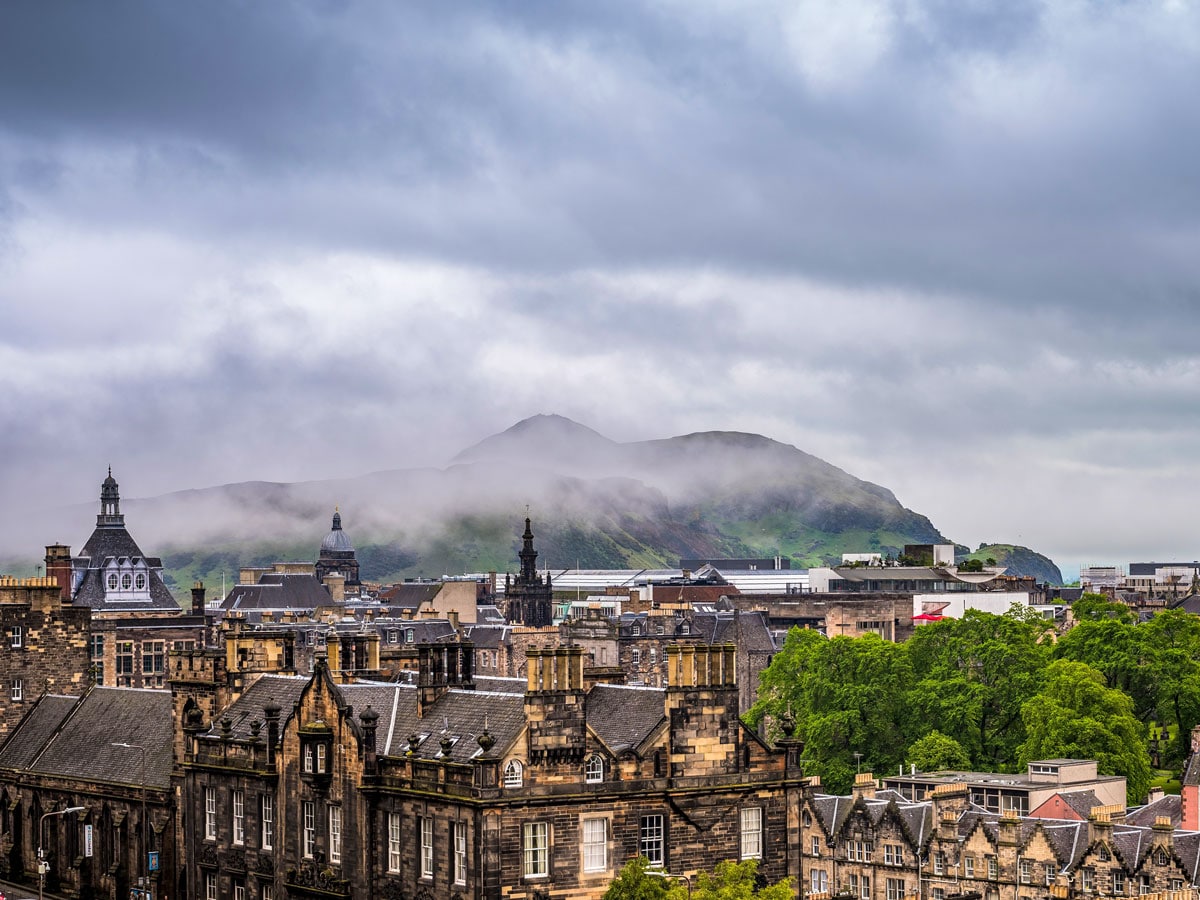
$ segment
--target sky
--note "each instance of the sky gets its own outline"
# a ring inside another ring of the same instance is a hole
[[[109,464],[129,497],[252,479],[288,481],[339,477],[410,465],[443,465],[456,451],[533,413],[561,413],[622,441],[717,429],[762,432],[887,487],[959,543],[1020,542],[1071,565],[1200,556],[1189,522],[1200,505],[1200,142],[1200,3],[1193,0],[794,0],[405,4],[387,2],[17,3],[0,4],[0,500],[8,510],[92,500]]]

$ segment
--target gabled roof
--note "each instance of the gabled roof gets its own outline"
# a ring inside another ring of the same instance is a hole
[[[1125,824],[1149,827],[1154,825],[1158,817],[1167,817],[1171,819],[1173,827],[1179,827],[1182,821],[1182,797],[1177,794],[1167,794],[1152,802],[1127,812]]]
[[[0,751],[0,767],[42,775],[128,785],[142,785],[142,755],[137,749],[113,746],[117,742],[145,747],[145,783],[149,788],[168,789],[172,767],[173,733],[171,698],[169,691],[95,687],[79,698],[50,697],[50,703],[39,702]]]
[[[597,684],[586,694],[585,711],[587,724],[607,747],[615,753],[636,748],[645,741],[665,718],[664,690],[639,686]]]

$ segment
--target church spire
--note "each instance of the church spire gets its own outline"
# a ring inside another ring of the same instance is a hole
[[[124,520],[119,507],[120,501],[118,484],[112,475],[111,466],[108,467],[108,474],[101,487],[100,502],[100,512],[97,517],[97,527],[124,527]]]
[[[537,579],[536,562],[538,554],[533,545],[534,536],[531,530],[531,519],[527,516],[525,520],[525,530],[523,536],[523,547],[519,554],[521,562],[521,579],[526,584],[533,584]]]

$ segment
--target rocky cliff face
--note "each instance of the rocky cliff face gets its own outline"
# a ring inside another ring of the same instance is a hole
[[[1003,544],[982,544],[975,552],[958,557],[959,562],[968,559],[978,559],[985,562],[989,559],[994,559],[998,565],[1007,566],[1007,574],[1035,577],[1038,582],[1060,585],[1064,582],[1061,572],[1055,563],[1047,557],[1026,547]]]

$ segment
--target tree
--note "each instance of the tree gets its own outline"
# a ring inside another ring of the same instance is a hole
[[[1027,737],[1018,750],[1018,760],[1023,767],[1033,760],[1060,758],[1095,759],[1101,775],[1124,775],[1127,781],[1127,798],[1130,803],[1141,802],[1149,788],[1152,776],[1144,726],[1134,716],[1132,700],[1122,691],[1106,687],[1103,674],[1083,663],[1060,658],[1046,668],[1044,687],[1024,705],[1021,714]]]
[[[920,724],[922,732],[935,729],[955,737],[970,756],[972,767],[986,772],[1012,767],[1025,736],[1021,707],[1038,692],[1050,649],[1040,641],[1047,625],[1045,620],[967,610],[961,619],[947,619],[920,627],[906,645],[914,680],[907,705],[911,718]]]
[[[970,765],[970,758],[966,751],[958,741],[934,729],[912,744],[906,754],[908,762],[925,772],[956,769],[960,770],[967,769]]]
[[[700,873],[691,894],[692,900],[748,900],[752,898],[759,900],[792,900],[794,893],[790,878],[786,878],[776,884],[759,886],[760,879],[757,873],[758,860],[751,859],[740,862],[725,861],[718,864],[712,874]],[[672,891],[669,900],[684,900],[689,895],[677,885]]]
[[[603,900],[668,900],[671,886],[667,879],[646,873],[650,868],[650,863],[646,858],[640,856],[627,862],[603,894]]]
[[[805,741],[804,759],[809,773],[819,775],[830,790],[849,790],[855,770],[857,752],[866,766],[876,771],[890,770],[903,761],[902,752],[915,736],[919,723],[907,713],[906,696],[912,677],[905,648],[871,634],[852,639],[844,636],[827,639],[812,631],[792,629],[781,651],[761,677],[759,700],[747,715],[752,724],[760,723],[766,714],[777,720],[790,713],[797,723],[797,735]]]
[[[1136,617],[1130,608],[1122,602],[1114,602],[1104,595],[1097,593],[1083,593],[1071,606],[1072,615],[1076,622],[1093,621],[1099,621],[1110,619],[1126,624],[1132,624],[1136,622]]]

